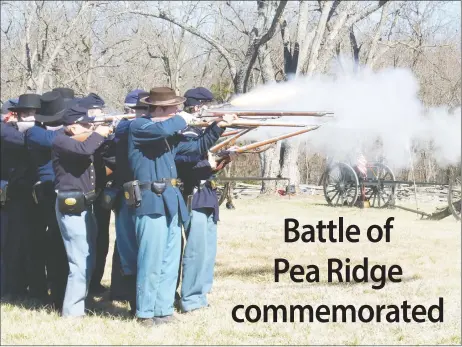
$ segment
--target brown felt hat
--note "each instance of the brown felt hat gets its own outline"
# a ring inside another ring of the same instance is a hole
[[[174,90],[170,88],[166,87],[157,87],[151,89],[148,96],[140,99],[140,102],[147,105],[160,106],[171,106],[183,104],[186,98],[179,96],[177,96]]]

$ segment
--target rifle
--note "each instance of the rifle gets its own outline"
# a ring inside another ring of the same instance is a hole
[[[332,115],[334,112],[326,111],[317,111],[313,112],[299,111],[270,110],[244,110],[222,109],[202,109],[198,117],[199,118],[213,117],[218,115],[227,114],[235,114],[239,117],[243,116],[246,117],[278,117],[276,118],[287,116],[324,117],[328,115]]]
[[[222,137],[226,137],[234,135],[240,132],[240,130],[231,130],[233,131],[228,131],[223,133],[221,136]]]
[[[111,123],[116,120],[121,118],[132,119],[136,118],[136,114],[122,114],[120,115],[106,115],[98,116],[94,117],[93,123],[98,124],[107,124]]]
[[[321,126],[313,126],[313,127],[297,131],[291,133],[278,136],[271,138],[267,140],[260,141],[238,148],[233,152],[240,153],[245,153],[250,151],[255,150],[262,152],[261,147],[266,146],[265,150],[270,147],[266,145],[270,145],[275,143],[278,141],[292,137],[298,135],[312,131],[317,129]],[[219,157],[229,157],[231,152],[226,150],[221,151],[215,154]]]
[[[252,128],[248,129],[246,129],[239,131],[238,132],[238,133],[231,137],[212,147],[209,151],[213,153],[217,152],[220,149],[227,146],[233,146],[239,137],[240,137],[246,134],[252,130],[254,129]]]

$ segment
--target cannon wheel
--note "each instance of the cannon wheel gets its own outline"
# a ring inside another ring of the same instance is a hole
[[[461,176],[459,176],[452,179],[449,188],[448,200],[449,208],[450,211],[457,220],[461,220]]]
[[[334,164],[327,169],[324,175],[323,185],[324,195],[328,204],[332,206],[353,206],[357,199],[359,191],[359,184],[357,175],[352,167],[347,164],[339,162]]]
[[[365,185],[365,196],[369,203],[371,207],[385,208],[391,203],[394,197],[395,191],[395,184],[382,184],[370,186]],[[393,171],[386,165],[378,162],[372,164],[367,171],[368,179],[371,179],[375,181],[385,180],[390,181],[395,181],[395,177]]]

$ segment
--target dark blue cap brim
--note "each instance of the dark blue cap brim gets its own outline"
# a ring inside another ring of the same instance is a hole
[[[200,100],[192,98],[187,98],[184,104],[186,107],[197,106],[201,105],[201,104]]]
[[[93,117],[89,117],[87,114],[88,109],[77,104],[68,108],[65,113],[63,117],[62,122],[67,125],[78,124],[86,124],[91,123],[95,120],[94,119]]]

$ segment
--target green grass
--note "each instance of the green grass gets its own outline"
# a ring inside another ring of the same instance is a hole
[[[461,344],[460,322],[461,303],[460,224],[450,217],[438,222],[420,221],[416,215],[404,211],[371,209],[333,208],[325,206],[320,198],[315,196],[307,198],[267,197],[250,200],[236,200],[236,211],[221,209],[218,231],[219,240],[215,282],[209,298],[210,308],[183,315],[176,313],[179,323],[147,329],[128,316],[128,306],[123,303],[111,303],[106,297],[90,300],[88,305],[95,313],[80,320],[63,319],[46,308],[42,308],[29,301],[18,303],[1,303],[1,344],[77,345],[190,344],[345,344],[349,345],[394,344]],[[425,323],[421,324],[353,323],[235,323],[230,316],[234,305],[295,304],[355,304],[401,303],[404,299],[425,305],[436,303],[439,295],[445,299],[444,324]],[[305,244],[300,242],[289,244],[283,243],[283,220],[287,217],[299,218],[300,224],[315,223],[319,220],[336,220],[341,215],[347,222],[359,225],[362,230],[373,224],[383,224],[388,216],[395,216],[391,244],[361,242],[357,244]],[[367,255],[371,264],[400,264],[405,280],[401,283],[389,283],[381,290],[371,290],[371,283],[360,284],[326,283],[325,270],[328,257],[347,257],[352,258],[352,264],[358,263]],[[315,264],[321,268],[321,283],[292,283],[286,276],[278,283],[274,283],[274,261],[275,257],[284,257],[294,264],[308,265]],[[107,260],[107,266],[103,283],[109,286],[114,233],[111,229],[111,247]]]

